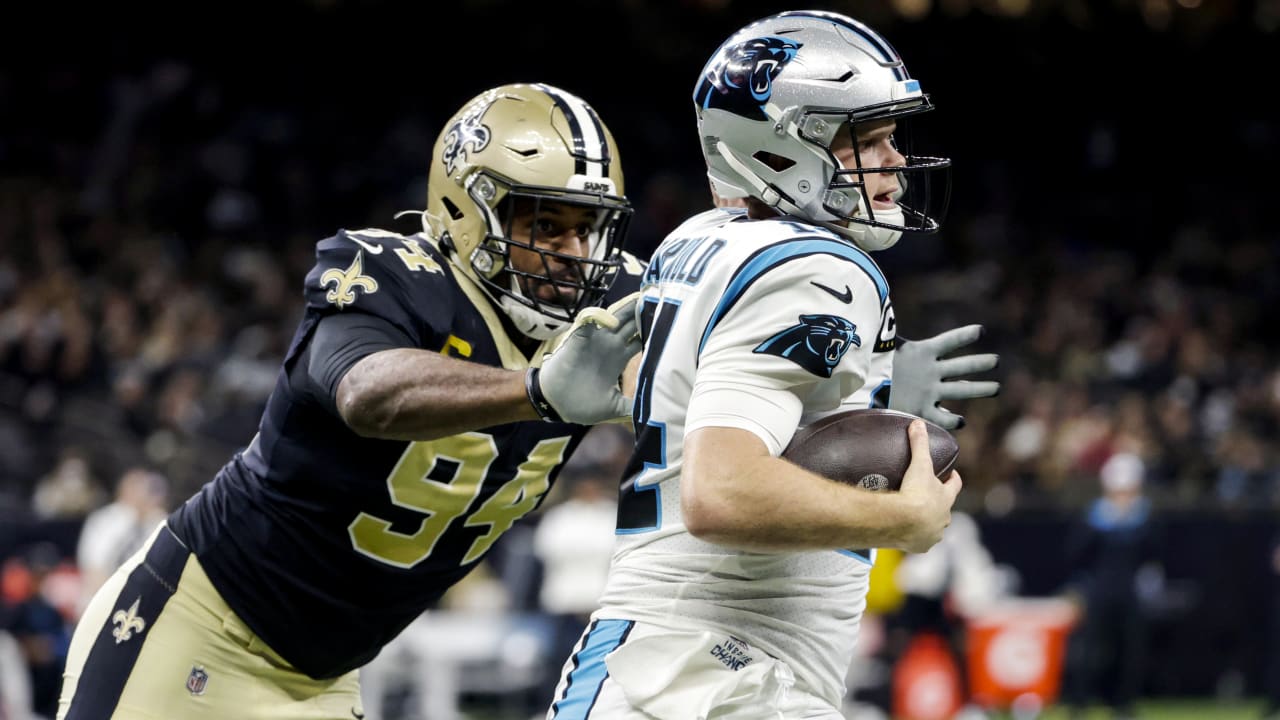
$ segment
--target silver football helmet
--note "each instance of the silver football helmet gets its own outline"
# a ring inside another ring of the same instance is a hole
[[[714,192],[722,198],[753,197],[782,213],[827,226],[870,252],[892,246],[904,231],[927,233],[938,231],[949,200],[949,159],[913,155],[905,119],[934,109],[918,82],[910,77],[900,56],[883,37],[860,22],[834,12],[792,11],[774,15],[746,26],[730,37],[714,54],[703,70],[693,93],[703,153]],[[904,166],[866,167],[857,153],[859,124],[896,121],[893,144],[905,158]],[[867,191],[864,175],[896,173],[899,191],[893,195],[894,210],[876,209]],[[831,149],[839,133],[853,133],[854,167],[844,167]]]

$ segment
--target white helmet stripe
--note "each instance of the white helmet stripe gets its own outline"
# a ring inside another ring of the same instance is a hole
[[[590,177],[606,177],[610,160],[607,143],[601,124],[594,111],[579,98],[571,94],[546,85],[537,85],[538,88],[552,97],[565,114],[572,132],[574,145],[573,152],[577,161],[576,173]]]

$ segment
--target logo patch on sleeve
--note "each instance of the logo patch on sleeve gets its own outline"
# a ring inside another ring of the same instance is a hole
[[[140,597],[137,597],[127,611],[123,609],[118,610],[113,614],[111,622],[114,627],[112,633],[116,644],[128,641],[133,638],[134,634],[143,632],[146,628],[148,622],[139,615]]]
[[[333,286],[326,295],[326,300],[340,309],[356,300],[355,290],[359,289],[364,294],[371,294],[377,292],[378,284],[372,277],[362,274],[363,251],[358,251],[349,267],[344,270],[333,268],[325,272],[321,277],[321,285],[325,287]]]
[[[896,318],[891,302],[885,309],[880,330],[873,349],[875,353],[889,352],[896,349]]]
[[[809,372],[820,377],[829,378],[851,345],[861,347],[861,339],[857,333],[856,324],[835,315],[815,314],[799,316],[799,323],[769,338],[754,349],[754,353],[771,354],[793,361]]]

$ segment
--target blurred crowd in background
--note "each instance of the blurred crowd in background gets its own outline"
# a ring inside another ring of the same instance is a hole
[[[785,8],[761,2],[461,3],[446,17],[400,3],[331,1],[287,4],[288,15],[248,18],[233,7],[187,23],[157,14],[166,32],[99,32],[90,13],[49,52],[32,54],[21,43],[0,49],[0,555],[39,573],[71,559],[87,515],[117,499],[147,518],[184,500],[251,438],[301,309],[301,286],[317,241],[342,228],[417,229],[395,212],[423,207],[429,155],[441,123],[466,99],[492,84],[523,80],[555,83],[591,101],[617,137],[636,215],[627,247],[642,258],[685,216],[710,206],[688,99],[699,68],[721,37],[747,20]],[[964,509],[989,517],[1026,510],[1076,512],[1097,496],[1102,464],[1121,451],[1143,459],[1147,492],[1155,509],[1272,513],[1280,506],[1280,327],[1268,317],[1280,303],[1280,240],[1272,212],[1280,131],[1265,72],[1280,66],[1280,4],[1274,0],[865,1],[824,5],[867,20],[890,38],[940,108],[919,124],[920,144],[954,159],[951,215],[941,235],[908,239],[878,257],[892,283],[900,337],[921,337],[973,321],[987,326],[977,350],[1000,352],[1001,397],[962,408],[969,422],[960,433]],[[21,581],[11,580],[5,598],[21,597]]]

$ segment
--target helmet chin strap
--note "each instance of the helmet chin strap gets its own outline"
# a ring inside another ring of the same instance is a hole
[[[526,336],[538,340],[547,340],[557,335],[569,326],[567,321],[551,318],[529,307],[522,304],[513,298],[506,295],[499,297],[498,302],[501,308],[508,316],[517,330]]]
[[[842,226],[829,222],[821,222],[822,225],[850,239],[861,249],[867,252],[875,252],[887,249],[895,245],[902,235],[901,231],[881,227],[869,226],[853,223],[848,227]]]
[[[551,317],[534,308],[524,304],[514,297],[503,294],[497,298],[498,304],[507,315],[517,330],[528,337],[539,340],[547,340],[559,334],[570,325],[570,321]],[[513,273],[509,278],[509,289],[514,294],[527,299],[529,295],[520,288],[519,280]]]
[[[861,249],[867,252],[878,252],[894,246],[901,237],[903,231],[890,228],[868,225],[860,223],[855,220],[850,220],[847,227],[830,222],[821,222],[822,225],[850,239]],[[890,211],[881,211],[880,216],[888,216],[886,219],[899,225],[903,224],[904,218],[901,208],[895,205],[894,209]]]

